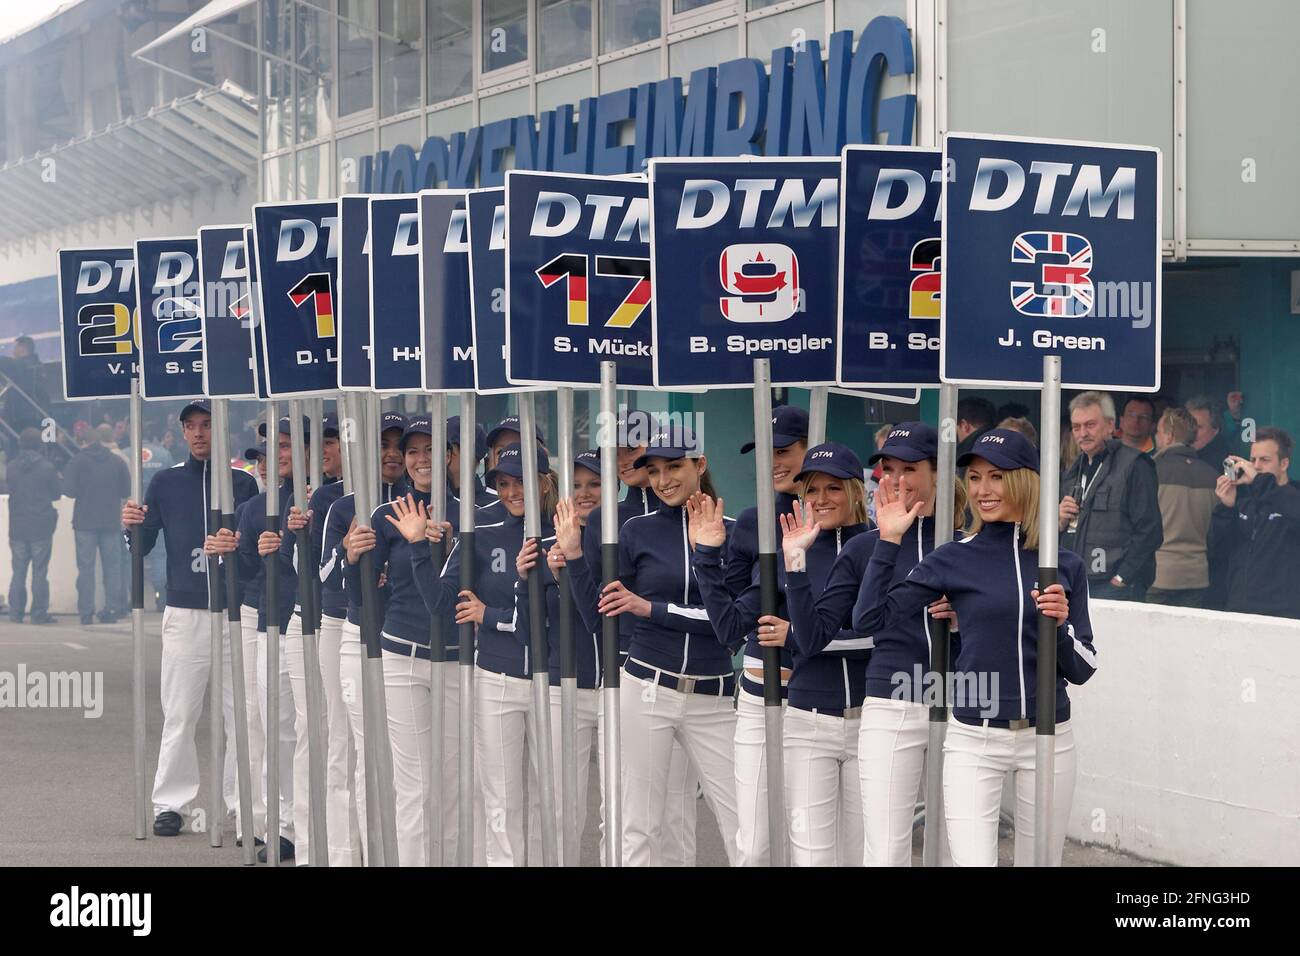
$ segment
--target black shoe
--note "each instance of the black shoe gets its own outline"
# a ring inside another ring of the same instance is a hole
[[[292,861],[295,856],[295,852],[294,843],[281,835],[279,839],[280,853],[280,862]],[[268,862],[268,856],[267,849],[264,845],[258,852],[257,857],[258,861],[264,863]]]
[[[47,613],[43,613],[38,615],[32,615],[29,621],[33,624],[41,625],[50,624],[55,622],[55,618],[51,615]]]
[[[93,614],[84,614],[80,616],[80,622],[82,626],[89,626],[95,623]]]
[[[265,842],[262,838],[255,837],[255,847],[265,847]],[[242,848],[242,837],[236,839],[236,848]]]
[[[179,813],[172,811],[165,811],[158,814],[153,825],[153,831],[156,836],[167,837],[179,835],[183,825],[183,819]]]
[[[98,613],[97,618],[100,623],[114,623],[117,619],[117,614],[110,610],[106,609]]]

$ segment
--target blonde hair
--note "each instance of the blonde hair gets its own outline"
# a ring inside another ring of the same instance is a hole
[[[1019,512],[1023,548],[1027,550],[1038,549],[1039,485],[1039,474],[1030,468],[1002,469],[1004,499],[1011,508]],[[983,524],[981,516],[977,512],[972,518],[971,533],[979,533]]]
[[[1026,417],[1009,417],[1002,420],[996,427],[1000,429],[1007,429],[1016,431],[1027,437],[1036,447],[1038,444],[1038,431]]]
[[[849,506],[849,515],[846,524],[851,525],[858,524],[871,525],[867,510],[865,486],[862,479],[852,478],[848,479],[840,479],[844,484]],[[799,482],[799,497],[801,501],[806,499],[813,475],[825,473],[814,472]]]

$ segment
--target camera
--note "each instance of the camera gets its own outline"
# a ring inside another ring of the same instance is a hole
[[[1237,462],[1231,459],[1225,459],[1223,463],[1223,475],[1233,481],[1235,481],[1242,477],[1244,471]]]

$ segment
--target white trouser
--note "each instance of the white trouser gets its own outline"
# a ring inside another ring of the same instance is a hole
[[[785,789],[791,846],[791,866],[858,866],[862,864],[863,824],[858,759],[859,719],[823,714],[791,707],[784,713]]]
[[[339,674],[340,692],[345,711],[348,734],[351,742],[353,806],[363,861],[368,857],[366,804],[362,658],[359,627],[345,620],[341,630],[339,658]]]
[[[943,775],[945,815],[954,866],[997,866],[998,825],[1004,776],[1011,771],[1015,774],[1016,800],[1015,823],[1015,866],[1033,865],[1036,740],[1034,727],[1015,730],[968,725],[949,718],[945,742]],[[1078,761],[1069,720],[1056,725],[1051,855],[1055,865],[1060,865],[1073,794]]]
[[[257,661],[258,648],[257,609],[241,605],[240,610],[246,715],[253,810],[253,832],[260,838],[266,827],[266,807],[262,768],[265,752],[265,737],[258,700]],[[242,835],[242,823],[236,790],[234,803],[237,834]],[[227,765],[232,768],[236,758],[233,747],[227,747]]]
[[[765,704],[762,697],[749,692],[742,687],[737,697],[734,747],[735,753],[735,785],[738,821],[736,866],[770,866],[770,836],[768,810],[766,728]],[[788,712],[784,700],[781,705],[783,714]]]
[[[352,748],[346,707],[342,694],[340,664],[343,619],[323,615],[318,634],[318,647],[326,713],[327,751],[326,783],[327,791],[327,828],[330,866],[361,866],[361,835],[355,814],[353,781],[351,776]]]
[[[522,866],[527,865],[526,818],[540,819],[537,783],[537,731],[531,708],[532,692],[530,680],[511,677],[475,667],[475,748],[487,829],[486,861],[488,866]]]
[[[732,697],[679,692],[624,672],[621,699],[624,833],[623,838],[624,866],[662,866],[663,830],[673,740],[679,741],[697,772],[720,830],[729,863],[735,865],[737,858],[735,839],[738,827],[735,792],[734,741],[736,714]]]
[[[167,811],[189,814],[191,801],[197,796],[200,784],[195,734],[207,695],[211,660],[211,614],[205,609],[189,609],[167,606],[164,610],[161,627],[161,701],[164,719],[152,797],[155,815]],[[223,717],[227,753],[234,750],[234,714],[228,625],[223,616]],[[212,807],[210,825],[220,826],[224,815],[224,808]]]
[[[600,691],[592,689],[575,689],[575,735],[574,746],[577,775],[576,793],[571,795],[563,792],[562,735],[562,694],[559,685],[549,687],[552,752],[552,763],[555,780],[555,805],[558,858],[562,866],[564,855],[563,813],[565,805],[572,803],[576,808],[576,822],[579,846],[586,824],[589,771],[593,749],[600,750],[598,739],[603,730],[603,722],[600,712]],[[540,843],[533,849],[534,833],[540,841],[540,800],[529,808],[530,865],[542,862],[532,857],[540,855]],[[603,764],[599,769],[603,780]]]
[[[922,783],[929,736],[928,708],[924,704],[868,696],[863,704],[859,744],[859,761],[864,819],[864,866],[911,867],[913,853],[913,827],[918,794]]]
[[[442,798],[442,864],[454,865],[457,859],[459,836],[459,744],[458,721],[460,693],[457,663],[439,664],[444,695],[442,768],[436,778],[430,766],[433,664],[427,660],[384,651],[385,699],[392,755],[400,866],[429,866],[429,819],[433,785],[440,785]],[[476,834],[481,831],[476,817]],[[405,643],[387,634],[388,639]]]
[[[296,745],[294,696],[290,676],[286,643],[282,638],[280,642],[279,665],[279,757],[278,761],[279,777],[280,835],[292,841],[295,837],[294,798],[294,754]],[[267,719],[268,662],[268,636],[265,631],[257,634],[258,643],[256,656],[258,693],[257,697],[262,723],[268,734],[274,732]],[[269,802],[270,789],[264,778],[264,788]],[[264,769],[267,761],[264,753]],[[295,841],[295,857],[297,853],[297,845]],[[304,820],[302,829],[306,829]]]
[[[293,782],[294,816],[296,821],[295,864],[301,866],[311,864],[310,825],[311,806],[309,725],[306,702],[307,698],[306,675],[301,616],[295,612],[284,631],[283,651],[292,689],[295,744],[293,755]],[[324,714],[317,714],[317,735],[323,745],[326,741],[326,730]]]

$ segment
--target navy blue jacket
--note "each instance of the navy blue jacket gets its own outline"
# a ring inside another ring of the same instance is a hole
[[[628,656],[647,665],[673,673],[701,677],[733,674],[731,655],[741,642],[738,638],[728,643],[714,631],[692,568],[685,509],[660,503],[655,511],[627,519],[619,533],[619,579],[627,589],[650,602],[651,610],[649,618],[634,618]],[[587,562],[578,562],[570,569],[576,601],[590,604],[596,585]],[[726,518],[728,534],[735,521]]]
[[[355,626],[359,626],[361,599],[358,587],[347,588],[343,572],[347,563],[346,550],[341,543],[351,527],[355,514],[355,499],[353,493],[339,495],[326,513],[322,544],[320,572],[323,593],[326,589],[342,591],[347,609],[346,620]],[[405,483],[381,484],[381,498],[386,502],[405,491]],[[379,591],[381,606],[378,613],[379,620],[383,620],[389,589],[387,585]]]
[[[588,580],[595,585],[595,589],[584,589],[584,599],[580,602],[575,591],[574,599],[575,606],[582,605],[584,620],[598,635],[602,628],[592,595],[597,597],[602,576],[600,507],[598,506],[590,512],[583,530],[583,556],[589,572]],[[659,507],[660,501],[655,493],[648,486],[643,488],[628,488],[625,497],[619,502],[617,509],[619,530],[630,517],[651,513]],[[629,614],[618,617],[621,654],[625,657],[630,644],[635,618]]]
[[[312,544],[312,553],[317,556],[319,565],[323,566],[325,559],[324,542],[325,526],[329,510],[334,503],[343,496],[344,484],[340,479],[325,483],[309,497],[309,508],[312,514],[310,527]],[[341,586],[341,582],[333,582],[328,586],[322,577],[320,592],[321,616],[339,619],[346,617],[347,601]]]
[[[205,536],[216,531],[208,525],[210,479],[208,463],[189,456],[185,461],[156,475],[145,494],[146,515],[140,526],[141,552],[147,555],[152,549],[161,530],[164,538],[167,569],[166,604],[175,608],[208,609],[207,561],[202,554]],[[232,469],[233,500],[237,506],[258,494],[255,480],[246,472]]]
[[[266,494],[265,490],[254,496],[247,507],[241,511],[237,528],[240,538],[236,553],[240,580],[254,578],[258,580],[257,629],[261,633],[268,629],[268,616],[267,595],[265,591],[265,559],[258,554],[258,538],[267,529]],[[297,575],[292,563],[285,561],[283,551],[277,555],[279,570],[276,620],[282,632],[287,626],[297,601]],[[292,482],[283,480],[278,488],[279,514],[281,523],[292,498]],[[168,551],[170,564],[170,540]]]
[[[1035,719],[1037,609],[1030,592],[1036,585],[1038,553],[1021,547],[1019,524],[993,521],[965,540],[948,543],[926,555],[903,580],[891,585],[901,546],[883,541],[876,543],[853,613],[853,630],[868,635],[924,613],[928,605],[946,594],[958,616],[962,638],[954,663],[956,697],[952,716],[970,722],[984,718],[1000,720]],[[1087,574],[1081,558],[1063,548],[1059,555],[1059,579],[1071,601],[1068,621],[1057,629],[1056,721],[1069,720],[1070,708],[1065,682],[1080,684],[1089,679],[1097,667],[1088,612]],[[987,686],[975,694],[976,680],[987,680]],[[987,692],[988,700],[970,700]]]
[[[518,578],[515,562],[523,541],[523,518],[508,515],[504,521],[476,527],[474,537],[474,593],[485,606],[483,623],[478,627],[475,664],[486,670],[518,678],[530,678],[528,637],[520,634],[517,622],[514,587]],[[453,615],[460,588],[460,564],[466,557],[458,539],[443,568],[435,569],[428,549],[412,549],[411,560],[416,583],[429,613]]]
[[[804,654],[816,654],[833,641],[851,637],[869,642],[872,649],[865,673],[867,696],[923,702],[924,685],[915,680],[916,668],[926,674],[931,660],[931,619],[927,609],[868,635],[856,636],[851,629],[853,609],[870,561],[880,539],[878,529],[872,529],[851,539],[839,554],[820,589],[812,573],[793,573],[787,576],[786,599],[791,612],[796,641]],[[919,517],[904,534],[887,587],[904,580],[915,565],[934,548],[934,518]],[[906,683],[893,677],[906,674]]]
[[[1238,487],[1236,503],[1232,509],[1216,502],[1211,525],[1212,548],[1221,549],[1227,558],[1228,576],[1228,611],[1300,618],[1300,563],[1295,556],[1300,540],[1300,489],[1293,483],[1279,486],[1272,474],[1259,474],[1250,485]]]
[[[759,549],[758,534],[758,515],[756,506],[752,506],[739,513],[727,543],[724,574],[727,588],[734,596],[738,596],[751,585],[752,574],[757,565]],[[778,491],[775,495],[776,534],[776,552],[780,554],[783,535],[779,516],[793,512],[793,502],[799,501],[798,496]]]
[[[842,627],[828,634],[827,639],[815,645],[799,640],[801,629],[793,624],[792,592],[797,577],[806,596],[811,588],[823,589],[842,551],[865,535],[865,525],[822,531],[807,551],[807,571],[787,574],[779,557],[777,566],[778,616],[792,621],[786,645],[782,648],[782,666],[794,667],[786,690],[790,705],[805,710],[844,710],[860,706],[865,695],[865,668],[871,653],[871,642]],[[695,565],[711,618],[721,634],[734,635],[738,629],[754,630],[761,606],[761,590],[756,580],[731,603],[720,588],[723,569],[718,562],[718,549],[696,547]],[[745,655],[761,660],[762,649],[754,635]],[[746,678],[750,692],[761,695],[762,685]]]
[[[548,635],[548,662],[550,682],[553,686],[560,686],[560,594],[558,583],[545,560],[545,553],[556,543],[553,535],[542,540],[537,570],[543,580],[546,615],[546,628]],[[577,685],[581,689],[597,689],[600,685],[600,660],[598,623],[591,627],[574,603],[571,625],[574,633]],[[516,580],[515,587],[516,635],[523,645],[530,645],[531,627],[527,584],[522,580]]]
[[[255,610],[259,608],[262,598],[263,578],[260,567],[257,575],[250,576],[240,573],[238,577],[241,593],[241,604]],[[253,499],[251,498],[236,507],[234,511],[235,528],[238,529],[243,520],[244,514],[252,505]]]

